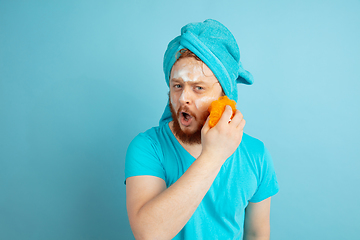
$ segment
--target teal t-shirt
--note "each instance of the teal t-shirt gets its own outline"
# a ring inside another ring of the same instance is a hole
[[[204,239],[242,239],[245,213],[245,209],[249,202],[259,202],[276,194],[279,189],[278,184],[271,157],[268,151],[262,142],[244,133],[242,139],[241,143],[233,155],[226,160],[212,185],[193,215],[184,227],[177,235],[174,239],[195,239],[199,240]],[[168,187],[178,180],[188,168],[196,159],[187,152],[177,140],[166,123],[150,129],[144,133],[141,133],[133,139],[128,148],[126,156],[125,169],[125,181],[128,177],[146,175],[155,176],[163,179]]]

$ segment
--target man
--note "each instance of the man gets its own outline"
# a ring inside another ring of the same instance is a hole
[[[231,120],[232,110],[228,105],[219,122],[211,130],[208,124],[208,108],[211,102],[224,95],[237,101],[237,83],[253,84],[252,75],[241,67],[239,50],[235,39],[227,28],[215,20],[207,20],[201,23],[191,23],[182,28],[181,35],[170,42],[164,57],[164,69],[166,81],[170,89],[168,104],[158,126],[138,135],[131,143],[127,151],[125,171],[127,195],[127,208],[130,223],[135,239],[269,239],[270,233],[270,198],[279,190],[271,158],[269,153],[262,142],[242,132],[246,123],[240,111],[236,111],[235,115]]]

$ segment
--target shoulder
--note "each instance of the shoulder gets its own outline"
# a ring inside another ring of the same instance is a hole
[[[157,137],[158,127],[154,127],[149,129],[144,132],[139,133],[132,141],[132,142],[143,141],[156,141]]]
[[[139,133],[132,141],[133,142],[137,142],[142,141],[155,143],[158,142],[165,133],[166,132],[165,127],[166,127],[163,123],[162,125],[150,128],[144,132]]]
[[[158,136],[159,128],[155,127],[137,135],[131,142],[128,148],[126,153],[125,164],[125,179],[135,176],[142,176],[146,175],[159,177],[160,178],[165,179],[162,162],[163,162],[163,155],[161,147],[159,141]]]
[[[244,132],[240,146],[241,149],[252,155],[262,155],[265,153],[266,149],[266,148],[263,142],[260,140],[245,133]]]
[[[239,148],[240,154],[243,158],[243,159],[247,159],[255,166],[263,166],[268,164],[272,164],[272,158],[269,151],[268,150],[264,143],[260,140],[256,138],[244,133],[242,141]]]
[[[128,152],[137,151],[141,149],[144,149],[153,150],[157,152],[161,151],[161,145],[164,140],[164,138],[166,135],[166,127],[163,123],[162,125],[150,128],[144,132],[138,134],[131,142],[128,148]]]
[[[240,145],[240,154],[243,160],[248,163],[253,173],[256,178],[257,183],[257,187],[256,191],[252,197],[249,201],[252,202],[259,202],[265,199],[274,195],[278,192],[279,188],[275,171],[272,158],[268,150],[262,141],[261,141],[244,133],[242,141]]]

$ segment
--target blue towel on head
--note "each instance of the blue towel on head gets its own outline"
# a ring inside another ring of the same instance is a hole
[[[169,80],[172,67],[176,61],[179,54],[177,54],[180,50],[184,48],[188,49],[200,58],[212,71],[218,80],[227,96],[231,99],[237,101],[238,97],[237,87],[237,83],[243,83],[249,85],[253,83],[253,78],[251,74],[243,68],[240,59],[240,52],[234,36],[232,34],[226,27],[216,20],[208,19],[203,22],[186,24],[181,30],[181,35],[172,40],[169,44],[164,56],[163,68],[167,85],[169,86]],[[160,121],[160,124],[171,121],[172,117],[171,116],[170,108],[168,103]]]

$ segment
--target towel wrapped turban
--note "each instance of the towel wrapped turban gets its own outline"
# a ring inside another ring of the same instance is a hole
[[[241,83],[249,85],[253,83],[253,76],[243,68],[240,59],[240,52],[236,40],[230,31],[222,24],[215,20],[209,19],[202,22],[188,24],[181,29],[181,35],[175,38],[169,43],[164,56],[163,68],[167,85],[169,86],[170,75],[172,67],[179,56],[178,52],[182,49],[186,48],[199,57],[212,71],[218,80],[222,87],[226,96],[233,100],[237,101],[238,97],[237,87],[237,83]],[[161,123],[171,121],[171,113],[168,102],[160,122]]]

